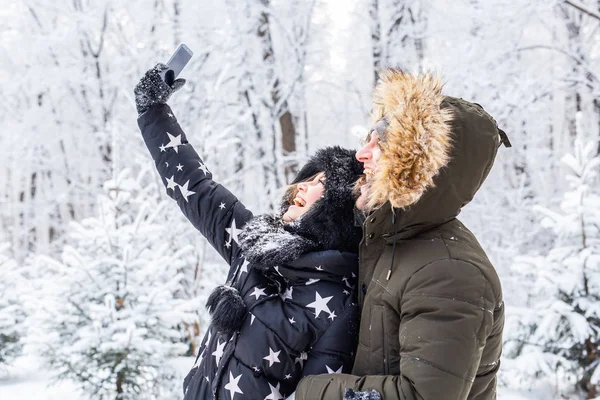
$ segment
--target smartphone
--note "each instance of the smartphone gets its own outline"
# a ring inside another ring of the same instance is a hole
[[[194,53],[183,43],[179,45],[166,64],[169,66],[169,70],[165,71],[163,75],[163,81],[165,78],[165,76],[168,71],[174,71],[173,80],[176,79],[183,69],[188,63]]]

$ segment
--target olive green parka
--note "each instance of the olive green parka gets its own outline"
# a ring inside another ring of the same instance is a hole
[[[441,95],[441,83],[432,76],[410,76],[391,69],[384,74],[375,93],[375,104],[380,107],[376,121],[383,117],[390,121],[381,145],[382,156],[371,192],[387,201],[368,215],[363,226],[364,236],[360,246],[359,302],[362,309],[358,347],[352,374],[336,374],[309,376],[301,381],[296,392],[296,400],[342,400],[346,387],[359,391],[375,389],[385,400],[496,399],[496,376],[500,365],[504,311],[501,285],[495,270],[473,234],[456,218],[463,206],[470,202],[490,171],[499,146],[506,138],[492,117],[477,104]],[[406,163],[408,153],[419,153]],[[405,183],[398,176],[408,177]]]

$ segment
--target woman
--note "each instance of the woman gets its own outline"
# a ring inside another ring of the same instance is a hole
[[[175,199],[185,215],[231,266],[226,285],[218,287],[210,296],[207,305],[212,315],[212,322],[201,344],[196,362],[184,382],[185,399],[282,399],[291,394],[303,376],[314,374],[350,372],[357,342],[358,309],[353,291],[358,262],[356,252],[361,235],[361,229],[354,226],[354,205],[353,184],[362,173],[362,165],[354,158],[354,152],[337,147],[322,149],[302,168],[285,195],[278,215],[253,216],[235,196],[211,179],[212,175],[189,143],[166,102],[172,93],[183,85],[184,81],[180,80],[166,84],[160,76],[168,67],[160,64],[147,72],[135,89],[138,123],[145,141],[170,196]]]

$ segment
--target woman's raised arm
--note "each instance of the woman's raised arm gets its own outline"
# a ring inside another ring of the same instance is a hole
[[[234,269],[242,262],[238,242],[238,234],[241,227],[252,217],[252,213],[228,190],[213,180],[212,175],[187,139],[168,105],[164,104],[154,104],[138,117],[138,124],[145,142],[154,161],[168,195],[176,201],[185,216],[207,239],[211,244],[232,267],[228,279],[230,279]]]

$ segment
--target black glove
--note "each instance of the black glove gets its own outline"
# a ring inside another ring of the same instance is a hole
[[[156,104],[166,104],[170,96],[176,91],[185,85],[185,79],[180,79],[174,80],[174,72],[165,64],[159,63],[151,69],[146,72],[144,76],[135,87],[134,92],[137,111],[139,116]],[[165,80],[162,79],[161,74],[166,70]]]
[[[382,400],[380,393],[375,390],[365,391],[355,391],[347,387],[344,392],[344,400]]]

